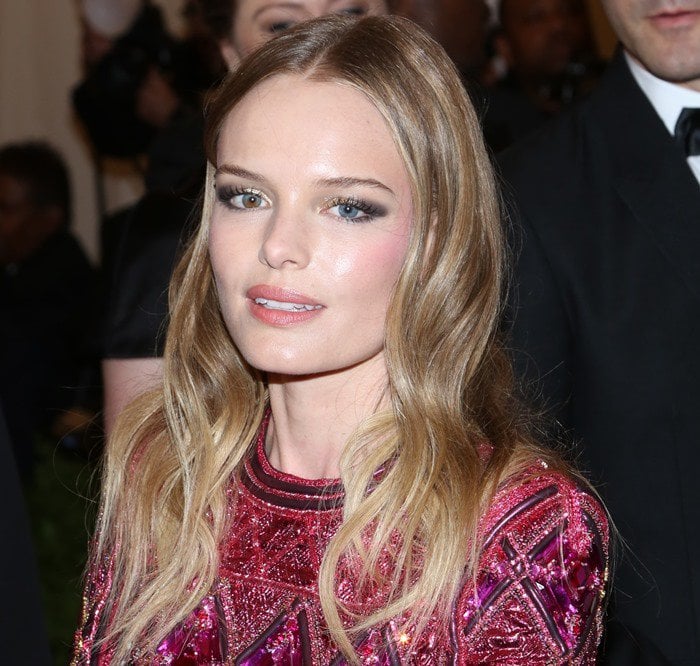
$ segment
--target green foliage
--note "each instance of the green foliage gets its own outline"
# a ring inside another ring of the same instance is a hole
[[[37,439],[36,464],[33,479],[25,488],[38,564],[45,616],[54,663],[64,665],[70,661],[73,636],[80,616],[82,593],[82,576],[85,565],[88,539],[92,532],[96,511],[97,485],[94,465],[82,453],[66,450],[47,437]]]

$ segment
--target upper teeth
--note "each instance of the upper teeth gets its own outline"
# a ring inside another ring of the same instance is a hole
[[[288,311],[309,311],[317,309],[321,309],[322,305],[314,305],[294,303],[282,302],[270,299],[260,298],[254,298],[256,303],[270,309],[276,309]]]

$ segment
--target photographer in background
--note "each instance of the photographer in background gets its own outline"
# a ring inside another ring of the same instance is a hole
[[[182,103],[173,83],[168,82],[162,73],[172,70],[176,59],[175,43],[165,31],[160,11],[154,6],[139,0],[119,0],[113,3],[102,0],[84,0],[82,4],[82,51],[85,78],[73,92],[74,106],[87,131],[97,154],[130,158],[146,152],[158,128],[163,127]],[[159,110],[147,107],[140,109],[139,99],[155,77],[161,80]],[[140,117],[145,109],[146,117]]]
[[[142,166],[147,193],[156,192],[169,195],[189,194],[200,182],[204,159],[201,147],[201,96],[225,71],[222,61],[212,59],[200,31],[194,29],[184,40],[177,40],[167,32],[160,10],[148,0],[82,0],[82,14],[84,79],[73,92],[74,107],[87,132],[95,152],[99,169],[102,156],[127,158]],[[122,231],[121,226],[131,217],[130,213],[107,221],[103,237],[103,258],[108,269]],[[190,25],[196,25],[198,4],[190,0],[182,10]]]
[[[73,93],[74,106],[91,139],[99,165],[101,156],[128,158],[144,164],[145,195],[132,207],[103,220],[103,269],[106,283],[103,356],[120,359],[154,356],[156,352],[153,330],[159,326],[167,310],[167,296],[160,287],[168,282],[181,234],[203,182],[205,162],[202,146],[202,94],[226,71],[216,45],[201,28],[201,10],[197,1],[190,0],[182,5],[189,32],[181,42],[166,32],[160,9],[146,0],[82,0],[84,80]]]
[[[488,91],[490,99],[485,120],[486,139],[493,150],[498,151],[526,135],[592,89],[600,76],[603,65],[595,54],[587,12],[583,0],[500,0],[498,7],[498,26],[492,38],[494,51],[507,66],[507,75]]]
[[[201,34],[194,31],[183,40],[177,40],[166,30],[161,11],[148,0],[83,0],[81,4],[82,43],[84,79],[73,92],[74,106],[98,155],[133,158],[152,151],[152,143],[161,131],[180,117],[199,112],[201,94],[224,72],[223,64],[213,60],[203,47]],[[191,24],[196,21],[198,4],[190,0],[182,11]]]

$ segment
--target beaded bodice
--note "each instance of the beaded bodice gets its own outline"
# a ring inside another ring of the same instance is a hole
[[[364,635],[355,643],[362,664],[527,664],[594,663],[602,625],[602,603],[607,575],[607,522],[598,502],[567,478],[538,467],[537,472],[502,488],[482,521],[483,548],[475,586],[472,577],[464,581],[448,627],[434,619],[418,637],[399,618]],[[255,451],[234,486],[235,514],[230,532],[221,547],[220,571],[214,589],[188,618],[161,642],[154,654],[137,656],[134,663],[183,666],[195,664],[257,666],[346,664],[327,634],[317,590],[318,570],[328,543],[341,522],[342,485],[332,480],[307,481],[275,471],[266,459],[262,431]],[[76,636],[75,664],[110,664],[110,651],[93,650],[102,602],[109,589],[109,571],[97,566],[91,573],[86,590],[84,621]],[[337,585],[338,596],[362,611],[356,600],[355,580],[341,571]],[[364,600],[367,609],[377,606],[378,598]]]

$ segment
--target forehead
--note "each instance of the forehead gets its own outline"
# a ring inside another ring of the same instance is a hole
[[[276,146],[282,155],[289,149],[307,148],[326,153],[336,150],[343,153],[377,155],[379,151],[385,156],[392,152],[399,159],[392,135],[381,113],[363,92],[341,81],[320,81],[296,74],[281,74],[269,78],[248,92],[229,113],[223,124],[218,143],[218,153],[241,152],[244,148],[253,152],[265,146]]]

